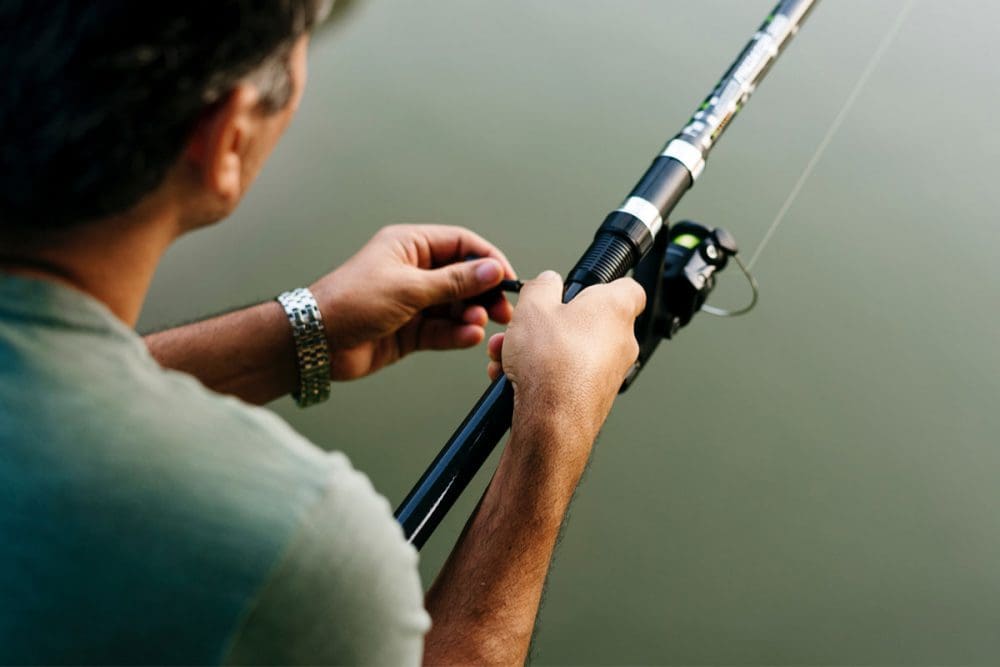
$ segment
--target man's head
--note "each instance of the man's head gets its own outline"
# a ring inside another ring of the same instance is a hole
[[[33,239],[125,213],[166,183],[188,190],[194,201],[182,224],[190,228],[217,219],[232,210],[288,122],[304,84],[306,34],[328,9],[329,0],[105,0],[89,3],[74,0],[6,0],[0,4],[0,75],[7,89],[0,101],[0,237]]]

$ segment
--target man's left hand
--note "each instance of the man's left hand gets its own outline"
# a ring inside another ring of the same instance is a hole
[[[444,350],[472,347],[483,340],[488,319],[505,325],[512,317],[512,306],[502,295],[485,305],[469,304],[470,300],[497,286],[504,278],[515,279],[514,270],[502,252],[483,238],[464,228],[438,225],[394,225],[382,229],[356,254],[343,265],[309,286],[320,306],[330,346],[333,380],[348,380],[363,377],[417,350]],[[480,257],[474,261],[465,261],[468,256]]]

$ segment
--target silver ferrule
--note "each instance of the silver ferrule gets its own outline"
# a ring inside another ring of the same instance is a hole
[[[622,212],[633,216],[642,222],[647,229],[654,238],[663,227],[663,219],[657,207],[647,200],[640,197],[630,196],[616,212]]]

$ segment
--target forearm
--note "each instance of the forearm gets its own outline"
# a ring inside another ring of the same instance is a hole
[[[430,665],[453,664],[521,664],[525,661],[553,550],[580,473],[564,469],[555,453],[575,435],[552,428],[519,428],[515,425],[511,440],[503,454],[496,475],[450,557],[427,594],[426,603],[434,624],[425,641],[425,663]]]
[[[202,321],[145,336],[145,341],[152,355],[162,366],[190,374],[214,391],[234,395],[250,403],[263,404],[291,392],[298,378],[294,342],[288,320],[279,303],[271,301]]]

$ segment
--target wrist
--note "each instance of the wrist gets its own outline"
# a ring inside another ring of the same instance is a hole
[[[517,516],[522,520],[529,520],[534,524],[533,533],[545,526],[558,530],[570,505],[581,475],[570,473],[568,468],[550,461],[533,460],[532,456],[519,453],[509,446],[503,453],[493,479],[488,488],[483,508],[492,519],[504,523]]]
[[[602,401],[598,401],[584,385],[572,385],[571,391],[565,391],[550,383],[532,385],[525,382],[514,382],[514,405],[512,428],[544,434],[559,441],[574,442],[593,442],[610,410],[610,403],[605,407]]]
[[[314,296],[324,317],[323,322],[324,332],[329,350],[333,353],[337,349],[342,346],[342,333],[338,329],[343,317],[332,317],[331,313],[343,314],[344,310],[340,303],[340,296],[334,286],[333,273],[309,285],[309,289]]]
[[[596,434],[574,417],[576,411],[560,409],[549,403],[537,405],[537,409],[527,410],[515,406],[510,439],[501,462],[517,479],[527,482],[523,491],[532,494],[555,492],[568,504],[587,464]],[[550,502],[558,504],[559,498],[549,498]]]

